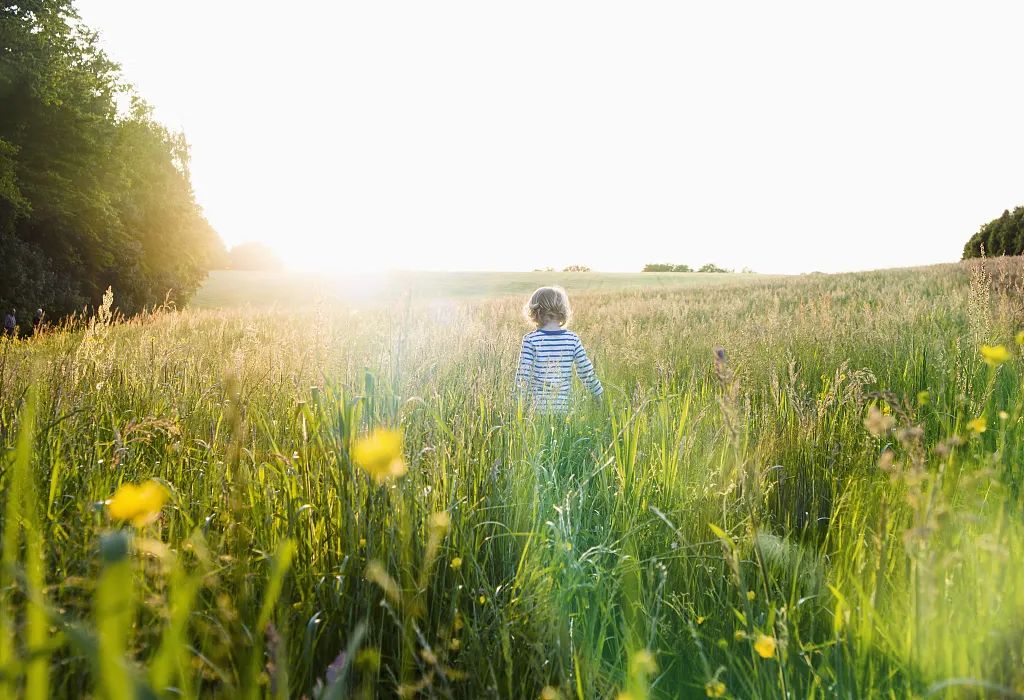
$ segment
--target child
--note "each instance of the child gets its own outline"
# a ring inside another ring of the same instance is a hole
[[[568,298],[565,290],[559,287],[543,287],[536,290],[523,310],[524,314],[537,328],[523,337],[519,365],[516,375],[517,388],[531,399],[538,410],[544,413],[565,413],[569,407],[569,396],[573,365],[580,379],[595,397],[602,396],[603,388],[577,335],[564,328],[571,315]]]

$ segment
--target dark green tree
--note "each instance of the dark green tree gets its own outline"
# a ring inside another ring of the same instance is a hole
[[[45,308],[51,318],[99,303],[105,287],[113,286],[117,307],[126,314],[163,301],[167,294],[182,302],[194,292],[223,246],[194,201],[188,170],[188,149],[183,137],[154,122],[150,110],[122,80],[118,68],[99,48],[96,34],[81,24],[69,0],[31,0],[15,3],[0,1],[0,307]],[[131,96],[128,113],[118,112],[118,97]]]
[[[707,263],[699,268],[698,272],[705,273],[726,273],[731,271],[729,270],[718,266],[712,263]]]
[[[965,245],[963,253],[963,259],[985,256],[1019,255],[1024,254],[1024,205],[1016,208],[1011,212],[1006,209],[1001,216],[985,224],[971,238]]]

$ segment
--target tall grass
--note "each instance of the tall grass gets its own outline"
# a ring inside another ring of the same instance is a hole
[[[651,698],[688,697],[1024,697],[1024,523],[1021,510],[1024,399],[1015,333],[1024,323],[1021,261],[1009,259],[964,266],[766,281],[735,287],[640,290],[576,297],[576,329],[589,347],[610,396],[607,406],[582,405],[563,421],[532,416],[512,396],[511,379],[520,334],[519,300],[389,305],[355,310],[322,306],[309,313],[165,310],[122,323],[102,313],[88,325],[0,347],[0,438],[4,444],[0,589],[0,695],[35,697],[364,697]],[[350,460],[353,442],[378,425],[403,430],[408,474],[379,486]],[[112,520],[104,504],[121,485],[150,479],[163,483],[170,497],[156,522],[132,528]],[[978,353],[982,343],[1008,345],[1015,356],[991,367]]]

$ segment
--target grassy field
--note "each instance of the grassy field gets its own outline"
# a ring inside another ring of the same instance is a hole
[[[1024,389],[1018,332],[1024,325],[1024,263],[1004,260],[888,272],[576,292],[574,328],[586,343],[610,398],[606,407],[583,403],[564,421],[534,417],[515,400],[511,381],[523,327],[517,299],[470,299],[456,303],[389,303],[371,308],[317,303],[297,310],[187,309],[116,323],[102,314],[86,329],[7,343],[0,350],[0,438],[3,446],[0,697],[619,698],[1024,698]],[[379,426],[404,435],[399,463],[385,441],[366,442]],[[196,306],[220,303],[230,294],[213,279]],[[539,278],[528,276],[503,285],[501,294],[530,290]],[[394,470],[391,478],[371,479],[374,469]],[[132,493],[124,485],[159,483]]]
[[[737,273],[664,273],[460,272],[403,272],[329,275],[292,272],[222,271],[213,271],[189,304],[195,308],[262,307],[273,306],[284,309],[304,309],[323,302],[357,305],[410,298],[414,300],[482,299],[514,295],[527,295],[540,286],[555,284],[562,286],[571,293],[616,291],[629,289],[727,285],[769,279],[769,276]]]

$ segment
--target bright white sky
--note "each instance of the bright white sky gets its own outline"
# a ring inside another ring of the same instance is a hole
[[[269,3],[252,0],[77,0],[84,21],[100,32],[108,52],[168,126],[182,129],[193,146],[193,187],[209,219],[229,245],[246,240],[266,241],[294,268],[515,270],[577,263],[608,271],[638,270],[646,262],[714,263],[764,272],[839,271],[954,261],[979,225],[1024,201],[1024,93],[1021,89],[1023,2],[724,2],[560,0]]]

